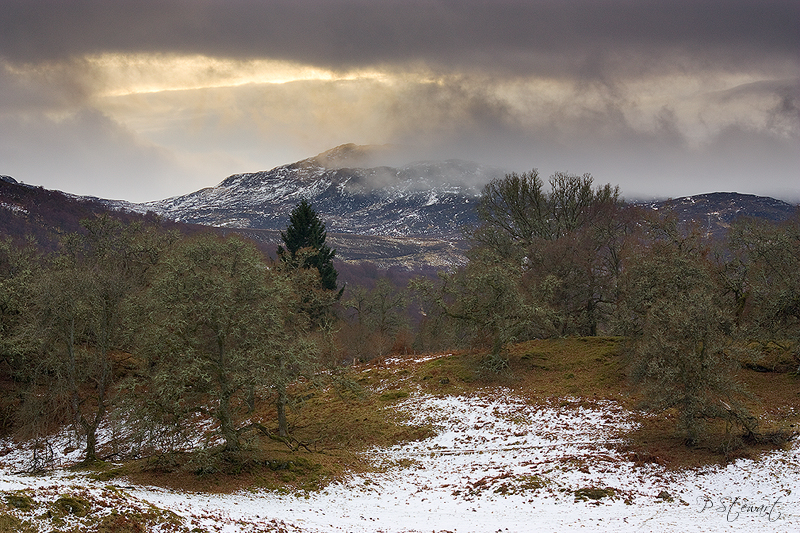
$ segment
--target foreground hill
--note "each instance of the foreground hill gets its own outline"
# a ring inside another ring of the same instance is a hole
[[[357,394],[335,388],[315,391],[292,414],[292,432],[313,445],[293,452],[273,441],[252,442],[254,460],[198,472],[185,456],[159,457],[69,469],[76,452],[68,434],[50,441],[59,469],[33,476],[22,473],[30,453],[19,443],[0,441],[0,531],[166,531],[181,532],[408,533],[416,531],[569,531],[661,531],[673,533],[730,531],[787,532],[800,529],[800,502],[795,486],[800,473],[800,447],[797,442],[778,449],[759,448],[719,451],[725,436],[724,424],[715,425],[711,436],[695,448],[687,448],[675,434],[673,413],[649,417],[636,409],[638,394],[627,386],[618,339],[584,338],[532,341],[512,347],[512,374],[489,377],[479,371],[479,357],[467,354],[430,354],[389,358],[352,368],[352,380],[360,385]],[[742,370],[740,378],[755,395],[753,403],[762,425],[790,428],[800,422],[795,376]],[[272,428],[275,421],[264,410],[252,415]],[[197,443],[203,442],[203,423],[198,423]],[[108,427],[109,434],[124,432],[124,426]]]

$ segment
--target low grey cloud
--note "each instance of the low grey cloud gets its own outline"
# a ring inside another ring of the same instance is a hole
[[[23,182],[85,195],[110,198],[144,200],[152,195],[165,198],[175,186],[192,187],[190,182],[175,184],[185,173],[179,162],[166,149],[144,142],[124,127],[95,110],[84,109],[65,118],[52,118],[39,114],[20,117],[0,115],[0,131],[14,133],[3,137],[0,147],[0,160],[3,166],[3,173],[14,176]]]

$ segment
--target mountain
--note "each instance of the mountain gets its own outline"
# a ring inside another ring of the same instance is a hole
[[[311,158],[265,171],[232,175],[214,187],[160,201],[131,205],[117,205],[142,212],[151,211],[173,220],[221,227],[276,230],[285,229],[289,214],[301,199],[307,199],[324,220],[329,233],[338,233],[393,237],[430,237],[451,240],[461,238],[464,227],[476,223],[475,210],[482,185],[504,174],[502,170],[460,160],[414,162],[399,166],[354,166],[377,160],[381,154],[381,149],[350,144],[338,147]]]
[[[76,231],[80,219],[103,210],[111,210],[123,216],[153,212],[170,221],[213,227],[224,233],[235,232],[248,236],[272,253],[281,242],[280,233],[288,224],[289,213],[302,198],[310,201],[326,224],[329,244],[337,250],[337,259],[348,263],[371,262],[383,268],[399,267],[418,270],[445,268],[464,263],[468,244],[463,237],[463,230],[477,222],[476,209],[482,185],[505,174],[502,170],[459,160],[416,162],[392,166],[386,162],[399,157],[393,148],[346,144],[307,159],[266,171],[231,175],[216,186],[185,195],[141,204],[75,196],[18,183],[10,176],[0,176],[0,232],[20,237],[26,234],[49,235],[51,240],[54,233]],[[788,219],[797,210],[796,206],[772,198],[729,192],[717,192],[668,200],[636,204],[655,210],[671,209],[681,221],[698,225],[714,237],[721,237],[736,217],[747,216],[779,221]]]
[[[348,249],[362,249],[358,256],[365,260],[370,254],[362,239],[353,239],[357,236],[385,237],[382,248],[397,248],[409,238],[443,240],[451,243],[462,239],[464,229],[477,223],[476,209],[482,185],[505,174],[502,170],[460,160],[414,162],[398,166],[372,165],[399,155],[392,147],[345,144],[313,157],[265,171],[232,175],[216,186],[164,200],[139,204],[108,202],[111,206],[143,212],[152,211],[171,220],[247,231],[264,239],[279,243],[278,236],[261,230],[279,231],[286,228],[289,214],[301,199],[307,199],[323,219],[330,235],[339,234]],[[729,192],[716,192],[674,199],[636,204],[656,210],[672,209],[680,219],[706,228],[711,235],[722,235],[737,216],[750,216],[776,221],[788,219],[797,207],[773,198]]]
[[[798,206],[773,198],[733,192],[716,192],[640,204],[644,207],[648,207],[654,210],[671,210],[680,221],[698,226],[709,235],[717,238],[723,236],[738,217],[746,217],[758,218],[776,222],[787,220],[797,211]]]

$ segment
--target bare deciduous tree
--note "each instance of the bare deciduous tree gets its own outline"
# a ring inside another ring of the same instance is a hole
[[[513,173],[491,182],[484,188],[478,210],[481,225],[474,233],[475,245],[492,250],[500,258],[519,263],[530,291],[550,293],[551,298],[548,302],[553,310],[561,314],[558,333],[567,334],[595,335],[615,300],[616,281],[620,271],[620,253],[626,236],[634,226],[632,219],[625,215],[618,188],[606,185],[594,188],[592,176],[585,174],[581,176],[558,172],[549,179],[550,191],[546,191],[536,169],[521,175]]]

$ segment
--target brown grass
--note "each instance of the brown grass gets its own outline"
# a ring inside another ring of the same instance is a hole
[[[532,341],[509,347],[510,371],[497,374],[485,370],[480,353],[442,354],[420,362],[420,355],[377,360],[350,369],[349,381],[319,389],[299,382],[292,392],[305,400],[289,410],[292,433],[307,446],[293,452],[283,443],[255,434],[240,457],[232,458],[219,453],[174,455],[127,462],[121,466],[102,463],[78,467],[89,472],[99,482],[119,485],[123,477],[132,483],[162,486],[181,490],[226,493],[244,489],[264,489],[297,494],[312,492],[349,473],[373,471],[378,468],[361,453],[369,448],[425,438],[433,432],[429,426],[412,426],[394,406],[416,393],[436,395],[515,394],[533,405],[575,406],[609,399],[632,411],[640,428],[620,435],[625,441],[619,447],[629,459],[639,464],[656,463],[672,469],[689,468],[724,462],[738,457],[757,457],[775,445],[734,442],[738,436],[726,435],[724,423],[710,424],[708,436],[697,446],[688,448],[676,432],[676,413],[668,412],[655,416],[636,411],[642,397],[627,382],[620,338],[574,338]],[[173,514],[151,506],[99,516],[100,507],[113,505],[112,487],[106,487],[108,494],[94,502],[83,501],[87,494],[63,495],[42,514],[28,520],[23,519],[36,504],[27,492],[5,492],[0,499],[0,532],[37,532],[36,522],[48,527],[60,524],[64,513],[81,522],[87,531],[136,533],[151,530],[158,524],[175,531],[187,531]],[[739,380],[753,395],[748,407],[758,418],[763,432],[792,431],[800,427],[800,379],[793,374],[772,372],[751,365],[739,371]],[[476,494],[498,481],[497,493],[510,494],[523,485],[528,491],[542,488],[548,481],[533,475],[518,486],[486,477],[467,488]],[[623,497],[607,487],[584,487],[574,491],[575,501]],[[264,400],[254,417],[270,428],[277,428],[273,407]],[[198,474],[198,462],[206,464]]]
[[[492,386],[508,387],[532,404],[551,403],[555,399],[567,397],[614,401],[634,412],[634,418],[640,425],[639,429],[620,435],[627,441],[622,450],[637,463],[657,463],[672,469],[689,468],[722,463],[742,457],[757,458],[760,454],[777,448],[773,443],[743,442],[736,430],[726,434],[725,421],[709,422],[707,437],[694,447],[687,447],[676,428],[676,413],[672,411],[656,414],[647,414],[638,410],[642,397],[627,378],[621,338],[587,337],[528,341],[509,348],[510,371],[498,375],[481,369],[481,354],[457,354],[432,360],[425,363],[387,366],[378,362],[361,368],[362,381],[366,386],[424,391],[431,394],[473,394]],[[800,378],[790,373],[765,372],[744,368],[738,374],[739,381],[752,396],[746,405],[759,420],[759,429],[765,435],[797,432],[800,427]]]
[[[626,379],[625,362],[619,338],[592,337],[528,341],[509,348],[510,371],[497,374],[484,370],[481,353],[443,354],[418,363],[419,356],[404,356],[373,361],[350,369],[350,386],[330,386],[320,389],[304,383],[296,384],[294,395],[306,399],[289,411],[293,436],[306,445],[293,452],[284,443],[254,434],[241,457],[210,456],[201,458],[212,465],[198,475],[196,455],[182,454],[133,462],[113,471],[98,465],[98,479],[103,481],[124,475],[132,482],[198,491],[227,492],[249,487],[296,493],[311,492],[351,472],[363,472],[377,468],[360,453],[371,447],[422,439],[431,434],[431,427],[409,425],[402,414],[390,407],[417,392],[435,395],[485,394],[493,387],[506,387],[532,404],[543,404],[567,397],[590,400],[611,400],[634,412],[640,429],[619,435],[627,442],[621,447],[630,459],[640,464],[655,463],[677,469],[720,463],[740,457],[756,457],[775,445],[739,442],[738,435],[726,435],[724,422],[710,424],[708,437],[694,447],[688,448],[676,431],[676,413],[670,412],[650,416],[636,410],[642,398]],[[800,426],[800,381],[795,375],[742,369],[738,378],[754,396],[748,406],[759,419],[762,431],[793,431]],[[271,429],[277,427],[273,407],[264,401],[255,418]]]

